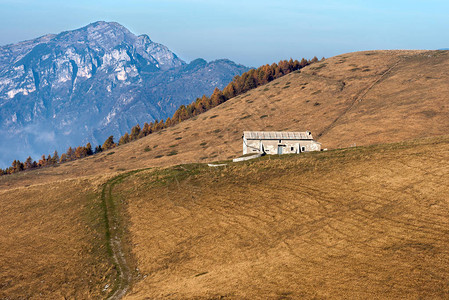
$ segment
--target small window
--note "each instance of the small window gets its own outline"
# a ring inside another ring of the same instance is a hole
[[[303,152],[305,152],[305,147],[302,147],[301,150]]]
[[[291,151],[294,151],[294,147],[291,147]]]
[[[279,140],[279,143],[281,143],[281,140]]]

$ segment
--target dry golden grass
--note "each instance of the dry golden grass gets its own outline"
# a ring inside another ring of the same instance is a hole
[[[101,291],[105,285],[112,282],[114,271],[110,269],[109,258],[106,252],[104,226],[98,193],[92,187],[92,182],[85,180],[68,180],[49,184],[20,188],[0,193],[1,204],[0,209],[0,299],[60,299],[64,297],[68,299],[79,299],[98,298],[106,294]]]
[[[321,140],[324,144],[333,147],[347,146],[352,143],[363,145],[369,144],[400,141],[413,138],[421,138],[449,133],[449,124],[447,116],[449,112],[449,75],[446,71],[449,67],[449,51],[432,51],[409,55],[401,55],[394,59],[398,61],[386,75],[365,94],[357,100],[353,107],[335,125]],[[330,59],[329,66],[338,58],[338,57]],[[371,57],[378,55],[374,51]]]
[[[274,81],[233,99],[197,117],[161,132],[98,155],[52,168],[18,174],[14,178],[9,176],[0,179],[0,190],[31,184],[50,182],[64,178],[70,178],[157,166],[168,166],[182,163],[203,162],[225,159],[238,156],[242,153],[241,137],[243,130],[287,130],[294,131],[311,130],[315,137],[325,131],[319,138],[325,148],[334,148],[400,141],[449,133],[449,119],[445,117],[449,112],[448,79],[449,51],[371,51],[351,53],[330,58]]]
[[[129,208],[134,252],[146,278],[135,286],[130,297],[169,295],[174,298],[228,295],[234,298],[259,295],[274,297],[364,297],[403,297],[409,289],[412,296],[447,297],[447,253],[442,245],[447,242],[447,233],[441,224],[447,222],[446,181],[447,142],[435,144],[427,141],[421,145],[411,143],[404,147],[380,146],[366,150],[329,152],[305,157],[238,165],[223,171],[202,171],[197,179],[191,178],[164,186],[145,185],[138,174],[113,189],[123,193],[123,201],[130,201]],[[79,298],[99,297],[103,287],[114,275],[110,260],[104,252],[105,238],[100,227],[102,209],[99,205],[101,185],[117,174],[128,170],[221,160],[239,156],[242,150],[241,135],[243,130],[311,130],[325,148],[332,148],[400,141],[445,134],[449,131],[448,106],[448,51],[373,51],[346,54],[328,59],[235,98],[191,120],[134,142],[88,158],[49,168],[0,177],[0,298],[54,298],[60,295]],[[155,198],[153,192],[164,192]],[[148,174],[149,183],[155,179]]]
[[[301,157],[292,156],[281,159],[268,158],[255,162],[234,164],[219,170],[195,165],[186,165],[159,171],[146,171],[130,177],[114,190],[128,201],[131,223],[131,242],[143,279],[134,286],[126,299],[143,299],[166,298],[171,299],[228,298],[232,299],[365,298],[449,298],[449,233],[447,229],[449,205],[449,138],[418,143],[398,144],[324,152]]]

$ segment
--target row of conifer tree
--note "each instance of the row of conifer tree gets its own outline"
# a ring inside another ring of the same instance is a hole
[[[188,105],[181,105],[175,112],[171,118],[169,117],[165,120],[156,120],[153,122],[145,123],[141,129],[139,123],[131,129],[131,133],[126,132],[119,140],[117,145],[114,141],[113,135],[107,138],[103,145],[99,145],[93,150],[90,142],[85,146],[80,146],[75,148],[69,147],[66,153],[59,155],[57,151],[47,156],[43,155],[37,162],[28,157],[24,163],[18,160],[13,161],[11,167],[4,170],[0,169],[0,176],[37,168],[47,167],[82,158],[125,144],[179,123],[196,116],[213,108],[232,98],[258,87],[292,72],[300,69],[312,63],[318,62],[318,57],[308,60],[303,58],[301,61],[295,60],[283,60],[276,64],[262,66],[256,69],[252,69],[242,74],[241,76],[237,75],[222,91],[216,87],[210,98],[205,95]]]

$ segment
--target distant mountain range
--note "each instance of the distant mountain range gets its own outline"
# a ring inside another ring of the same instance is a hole
[[[0,168],[9,165],[13,159],[24,159],[29,155],[36,159],[41,155],[55,150],[64,151],[70,146],[75,146],[87,143],[100,144],[110,135],[118,137],[135,125],[171,116],[179,105],[189,103],[204,94],[211,94],[215,87],[222,88],[228,84],[235,75],[240,75],[249,68],[225,59],[208,62],[200,58],[187,64],[165,46],[154,42],[146,35],[137,36],[118,23],[101,21],[76,30],[64,32],[56,35],[49,34],[36,39],[0,47]]]

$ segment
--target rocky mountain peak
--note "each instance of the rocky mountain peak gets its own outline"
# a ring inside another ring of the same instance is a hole
[[[152,42],[150,38],[147,34],[143,34],[138,36],[138,40],[144,43]]]
[[[172,114],[179,105],[188,103],[198,96],[211,93],[216,86],[221,88],[236,75],[246,71],[247,67],[228,64],[213,68],[209,66],[203,61],[192,69],[164,45],[154,42],[146,35],[137,36],[121,25],[115,22],[98,21],[81,28],[52,35],[46,35],[36,39],[0,47],[0,134],[2,141],[0,148],[0,164],[15,158],[23,159],[23,155],[40,155],[49,151],[45,149],[62,149],[87,142],[100,143],[107,134],[120,135],[138,123],[164,118]],[[15,157],[19,152],[22,157]]]
[[[60,43],[72,43],[87,44],[91,47],[100,47],[104,49],[111,49],[123,43],[130,44],[135,44],[137,37],[126,28],[118,23],[113,22],[97,21],[79,29],[63,32],[57,35],[54,41]]]

